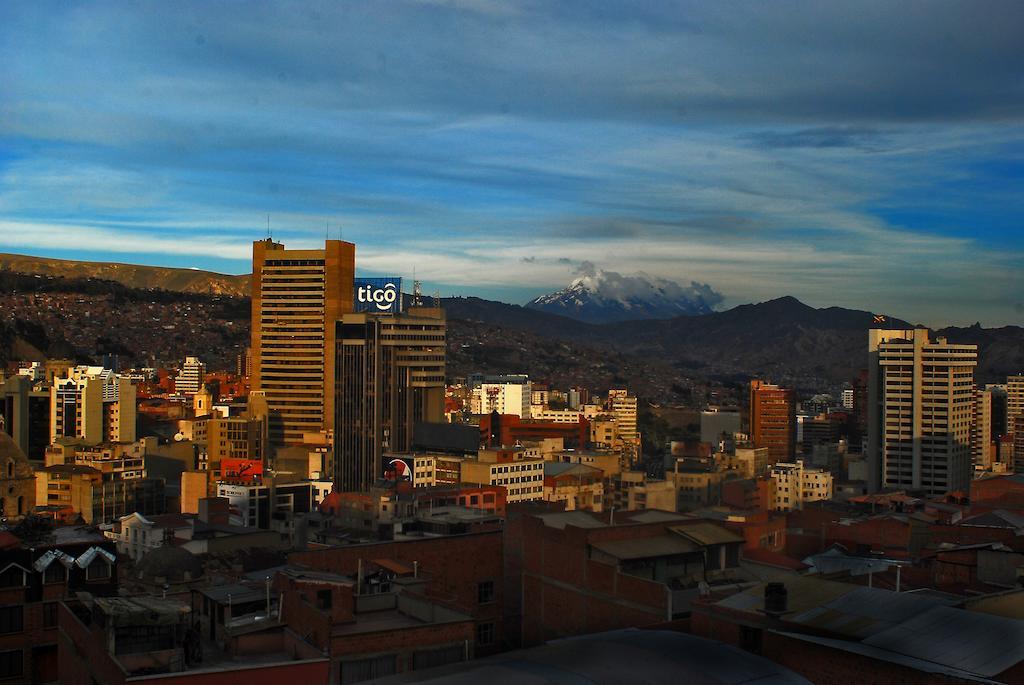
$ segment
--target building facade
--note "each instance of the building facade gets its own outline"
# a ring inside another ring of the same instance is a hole
[[[286,250],[283,244],[267,239],[253,243],[251,370],[251,388],[265,393],[270,413],[269,438],[272,446],[300,444],[304,434],[332,429],[334,420],[335,342],[335,322],[343,313],[352,311],[354,295],[355,246],[351,243],[329,239],[320,250]]]
[[[869,330],[869,349],[873,363],[870,368],[869,467],[877,471],[881,485],[888,488],[922,491],[932,495],[968,490],[972,476],[971,455],[971,428],[975,405],[973,372],[977,361],[977,346],[950,344],[943,338],[930,342],[927,329],[908,330]]]
[[[440,422],[444,421],[446,324],[443,311],[438,308],[412,308],[404,314],[346,314],[337,322],[335,422],[334,479],[341,491],[365,490],[384,474],[382,455],[386,452],[406,452],[411,451],[414,425],[420,422]]]
[[[770,462],[790,461],[795,457],[796,447],[796,423],[794,394],[792,390],[758,380],[753,380],[750,386],[750,438],[754,447],[768,447]]]

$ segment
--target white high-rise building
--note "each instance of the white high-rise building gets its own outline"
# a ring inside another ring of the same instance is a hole
[[[869,398],[868,459],[873,478],[872,492],[880,487],[923,491],[931,495],[968,490],[972,474],[971,453],[971,428],[975,411],[973,372],[977,361],[977,345],[949,344],[944,338],[930,342],[927,329],[901,330],[875,330],[869,330]]]
[[[196,357],[188,355],[175,381],[175,390],[179,393],[186,395],[193,395],[198,392],[202,385],[205,374],[205,365]]]
[[[523,377],[523,382],[484,383],[474,388],[471,400],[471,409],[473,414],[490,414],[495,411],[504,415],[514,415],[524,418],[531,418],[531,383]]]

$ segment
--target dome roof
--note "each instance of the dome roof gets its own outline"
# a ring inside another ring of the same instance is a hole
[[[137,578],[152,582],[162,579],[169,583],[180,582],[186,582],[196,579],[203,574],[203,563],[194,555],[182,548],[165,544],[148,552],[136,566]]]

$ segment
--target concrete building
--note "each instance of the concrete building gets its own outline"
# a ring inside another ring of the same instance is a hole
[[[66,508],[78,514],[87,523],[97,524],[106,523],[136,511],[146,514],[163,514],[165,509],[165,484],[163,479],[148,477],[145,467],[145,440],[129,444],[105,443],[89,445],[80,440],[63,439],[47,449],[45,467],[36,471],[36,505]]]
[[[333,429],[335,392],[335,322],[344,313],[353,311],[354,296],[355,246],[350,242],[327,240],[323,250],[286,250],[283,244],[267,239],[253,243],[251,370],[251,389],[265,392],[270,413],[269,438],[273,446],[302,443],[303,434]]]
[[[566,512],[580,509],[598,512],[603,511],[604,487],[603,472],[599,469],[584,465],[564,462],[549,462],[544,462],[544,500],[551,502],[564,502]]]
[[[734,434],[742,430],[740,413],[736,410],[728,411],[716,407],[701,412],[700,427],[701,441],[717,446],[724,436],[731,439]]]
[[[868,463],[872,470],[869,492],[876,492],[880,486],[897,489],[907,489],[939,495],[952,491],[967,491],[972,476],[971,455],[971,424],[975,409],[973,372],[977,359],[977,346],[949,344],[945,339],[930,342],[927,329],[901,330],[874,330],[869,331],[869,396]]]
[[[778,463],[771,467],[770,476],[775,482],[775,498],[774,509],[781,511],[786,511],[803,508],[806,503],[831,499],[833,495],[833,475],[825,469],[807,468],[801,459],[793,463]]]
[[[466,460],[461,463],[461,482],[504,486],[507,491],[507,503],[544,499],[544,460],[538,457],[528,456],[520,449],[481,449],[476,460]]]
[[[10,436],[0,430],[0,516],[12,524],[20,520],[32,511],[36,503],[36,491],[35,476],[26,456]]]
[[[531,385],[527,377],[523,377],[504,382],[485,382],[473,388],[471,399],[471,412],[478,415],[489,414],[496,412],[502,415],[514,415],[525,419],[531,417]]]
[[[1024,374],[1008,376],[1005,388],[1006,392],[1006,417],[1008,430],[1013,425],[1016,417],[1024,415]]]
[[[175,381],[175,392],[188,396],[194,395],[202,386],[206,370],[205,365],[197,357],[191,356],[187,356]]]
[[[386,452],[407,452],[412,449],[414,427],[418,422],[438,423],[444,421],[445,387],[446,324],[443,309],[415,307],[402,314],[345,314],[337,324],[336,364],[338,379],[335,390],[334,479],[341,491],[365,490],[384,473],[382,455]]]
[[[51,435],[50,424],[51,414],[49,389],[34,381],[29,375],[19,375],[0,379],[0,432],[5,432],[13,438],[14,442],[30,460],[42,461],[44,452]]]
[[[771,462],[791,461],[796,455],[796,426],[795,401],[792,389],[787,389],[755,379],[750,385],[750,408],[749,412],[750,430],[750,439],[755,447],[768,447]]]
[[[974,396],[974,411],[971,423],[971,442],[972,462],[975,470],[991,470],[993,462],[992,401],[992,390],[975,389]]]
[[[101,367],[88,367],[80,366],[70,369],[68,377],[55,380],[50,393],[51,402],[50,437],[51,443],[62,437],[79,438],[90,444],[105,442],[134,442],[136,438],[136,389],[130,380]]]
[[[610,491],[606,499],[609,505],[617,511],[641,511],[649,509],[671,512],[677,511],[677,489],[674,481],[650,478],[643,471],[623,471],[610,477]]]

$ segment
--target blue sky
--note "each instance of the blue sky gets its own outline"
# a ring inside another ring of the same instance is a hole
[[[706,283],[724,295],[723,307],[791,294],[815,306],[836,305],[882,311],[924,324],[1024,324],[1024,49],[1024,5],[1018,2],[790,3],[501,2],[486,0],[416,2],[2,3],[0,15],[0,252],[248,272],[251,241],[265,236],[268,214],[274,237],[293,247],[313,246],[329,232],[355,242],[362,273],[418,275],[430,290],[521,302],[566,285],[582,261],[610,270]]]

